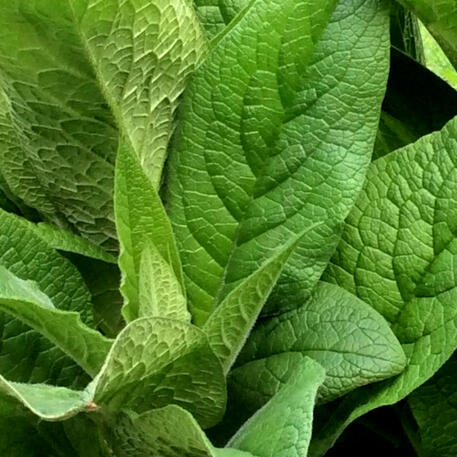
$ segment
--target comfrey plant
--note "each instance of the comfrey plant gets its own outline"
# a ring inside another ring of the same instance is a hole
[[[2,457],[307,457],[356,455],[350,427],[363,427],[357,443],[375,438],[393,454],[446,457],[457,456],[457,361],[451,356],[457,348],[457,117],[457,92],[425,68],[417,17],[427,26],[453,64],[457,66],[457,6],[454,0],[403,0],[401,5],[385,0],[194,0],[29,0],[0,0],[0,453]]]

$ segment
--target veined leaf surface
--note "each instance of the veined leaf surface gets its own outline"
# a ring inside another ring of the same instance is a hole
[[[190,308],[196,323],[201,326],[212,311],[240,281],[247,277],[293,236],[316,224],[291,256],[267,305],[268,309],[299,305],[307,298],[322,272],[337,243],[339,228],[361,187],[373,146],[388,67],[388,13],[383,2],[375,0],[355,0],[340,2],[322,38],[335,1],[267,0],[253,3],[235,25],[218,42],[201,67],[196,71],[184,102],[177,144],[171,154],[168,193],[169,210],[182,259]]]

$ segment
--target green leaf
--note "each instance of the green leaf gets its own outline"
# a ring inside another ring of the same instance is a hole
[[[39,223],[35,225],[31,225],[38,235],[52,248],[61,251],[74,253],[105,262],[115,264],[117,264],[117,258],[104,250],[97,245],[93,244],[85,239],[66,230],[62,230],[46,223]]]
[[[203,328],[208,337],[210,345],[222,364],[225,373],[227,374],[247,339],[266,300],[289,257],[302,237],[312,229],[312,227],[300,235],[295,237],[283,247],[280,248],[276,254],[235,288],[221,303],[211,315]]]
[[[136,158],[127,143],[123,142],[119,150],[117,159],[115,185],[115,207],[116,223],[120,245],[119,265],[122,273],[121,291],[125,299],[123,314],[127,321],[132,321],[141,315],[140,308],[139,291],[140,269],[142,254],[147,245],[151,245],[155,247],[158,253],[170,266],[173,270],[179,283],[182,283],[181,265],[172,230],[169,220],[158,194]]]
[[[147,317],[149,316],[162,317],[190,322],[191,317],[187,309],[187,300],[183,293],[182,288],[175,275],[171,267],[160,254],[155,246],[151,244],[146,244],[141,255],[139,275],[139,317]]]
[[[386,95],[383,102],[380,124],[373,154],[374,158],[378,158],[394,150],[407,145],[416,141],[421,137],[434,131],[439,130],[450,120],[457,115],[457,92],[440,78],[420,64],[393,48],[391,54],[391,63]]]
[[[231,22],[240,11],[251,3],[253,0],[193,0],[201,23],[204,27],[209,37],[211,38],[224,30],[227,25]]]
[[[0,376],[0,392],[15,398],[37,416],[41,419],[51,421],[64,420],[85,410],[90,410],[92,406],[91,394],[87,391],[77,391],[62,387],[58,387],[41,384],[28,384],[9,382],[2,376]]]
[[[230,441],[228,446],[250,452],[261,457],[306,457],[308,453],[308,448],[312,432],[313,412],[316,395],[319,387],[325,379],[325,370],[316,362],[306,357],[297,368],[296,374],[290,380],[270,401],[251,418],[242,427]]]
[[[29,281],[24,281],[14,275],[5,268],[0,265],[0,310],[12,315],[43,335],[70,357],[90,375],[94,376],[99,372],[113,342],[104,337],[97,331],[90,328],[83,324],[77,312],[65,311],[57,309],[47,295],[41,292],[36,283]]]
[[[455,201],[457,166],[454,152],[457,145],[457,118],[453,118],[441,131],[425,137],[413,144],[375,161],[370,168],[365,186],[356,206],[348,218],[342,240],[325,277],[356,294],[384,316],[402,345],[407,357],[407,366],[401,375],[368,388],[363,388],[346,396],[329,421],[316,436],[316,455],[322,455],[346,425],[374,408],[398,402],[430,378],[446,361],[457,347],[457,285],[455,275],[457,248],[457,207]]]
[[[448,56],[453,65],[457,68],[457,9],[454,0],[397,0],[417,15],[425,25],[441,46]]]
[[[116,455],[123,457],[213,457],[213,447],[196,421],[189,412],[175,405],[170,405],[159,409],[155,409],[139,415],[128,412],[121,413],[118,418],[113,428],[114,438],[113,442]]]
[[[218,423],[225,408],[226,395],[225,380],[220,363],[210,348],[204,333],[196,327],[176,320],[155,318],[141,318],[130,323],[120,334],[114,344],[102,370],[94,382],[95,388],[95,403],[113,410],[132,409],[138,413],[172,404],[181,406],[189,411],[198,421],[205,428]]]
[[[31,280],[36,282],[40,290],[47,295],[59,310],[78,312],[83,322],[90,325],[93,323],[91,297],[78,270],[68,261],[47,245],[31,228],[31,224],[21,218],[0,210],[0,264],[22,280]],[[38,333],[11,316],[1,312],[0,317],[0,331],[2,335],[0,350],[0,373],[10,380],[21,382],[49,382],[69,386],[88,381],[81,379],[82,370],[58,348]]]
[[[205,53],[206,45],[196,16],[187,0],[136,0],[129,2],[86,0],[71,0],[52,2],[45,0],[13,0],[0,6],[0,78],[3,92],[0,102],[0,154],[1,172],[13,192],[28,205],[37,209],[46,220],[60,226],[72,227],[77,233],[110,250],[117,250],[112,201],[114,167],[119,135],[128,137],[137,155],[155,186],[159,184],[168,141],[173,131],[174,112],[189,75]]]
[[[236,23],[218,42],[206,60],[195,73],[184,101],[179,133],[175,148],[171,151],[167,203],[182,258],[190,309],[197,325],[203,325],[211,311],[243,280],[254,272],[295,234],[314,226],[291,256],[267,305],[270,309],[294,306],[308,296],[321,274],[337,243],[339,228],[361,187],[371,155],[388,68],[388,12],[378,0],[340,2],[323,38],[319,40],[335,4],[333,0],[323,1],[267,0],[255,2]]]
[[[425,456],[454,457],[457,453],[457,388],[455,376],[457,371],[457,359],[455,355],[426,383],[413,392],[409,397],[409,403],[413,414],[419,427],[419,431],[421,439],[421,443],[425,451]]]
[[[215,448],[213,452],[214,453],[214,457],[255,457],[250,453],[242,451],[236,449],[224,448]]]
[[[231,396],[235,402],[249,411],[255,411],[273,396],[294,374],[305,358],[312,358],[325,368],[327,376],[319,391],[318,401],[325,402],[335,399],[358,387],[388,378],[399,373],[404,369],[406,361],[402,348],[383,317],[358,298],[339,287],[325,283],[319,283],[309,301],[299,308],[259,323],[243,349],[229,377]]]

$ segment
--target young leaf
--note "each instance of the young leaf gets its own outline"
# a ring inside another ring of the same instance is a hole
[[[457,230],[457,206],[455,200],[457,168],[454,151],[457,145],[457,118],[453,118],[441,131],[425,137],[413,144],[375,161],[370,168],[364,190],[349,218],[338,250],[326,274],[326,278],[337,283],[356,294],[384,316],[390,323],[393,331],[401,343],[407,357],[407,367],[400,375],[371,387],[360,389],[346,396],[329,421],[317,435],[314,455],[323,455],[347,424],[374,408],[398,402],[430,378],[446,361],[457,347],[457,287],[455,271],[457,248],[455,234]]]
[[[454,355],[429,381],[417,389],[410,395],[408,400],[413,414],[419,427],[419,431],[422,445],[425,451],[425,456],[454,457],[457,453],[457,444],[456,440],[457,432],[457,386],[455,377],[457,370],[457,359]]]
[[[149,179],[144,172],[139,162],[126,142],[121,142],[116,165],[115,190],[115,209],[116,223],[120,245],[120,252],[119,263],[122,273],[121,291],[125,299],[123,314],[127,321],[132,321],[145,311],[140,312],[139,285],[140,264],[143,251],[150,244],[155,247],[158,253],[172,269],[178,281],[182,283],[181,265],[170,223],[159,196]]]
[[[402,348],[383,317],[355,296],[336,286],[325,283],[319,283],[309,301],[299,308],[259,323],[241,353],[228,379],[234,401],[251,411],[255,411],[273,396],[293,375],[304,358],[311,357],[326,369],[327,376],[319,391],[318,400],[323,403],[332,400],[358,387],[391,377],[399,373],[404,369],[406,361]]]
[[[280,248],[276,254],[235,288],[221,303],[211,315],[203,328],[208,337],[210,346],[221,362],[225,373],[227,374],[244,344],[264,304],[287,260],[302,237],[314,228],[310,227],[304,233],[294,237],[285,246]]]
[[[457,11],[455,0],[397,0],[402,4],[413,11],[423,22],[441,46],[448,56],[453,65],[457,68]]]
[[[250,452],[260,457],[306,457],[308,453],[308,448],[312,432],[313,412],[316,395],[319,387],[325,379],[325,370],[316,362],[306,357],[297,368],[297,372],[283,388],[261,409],[250,419],[243,426],[230,441],[228,446]]]
[[[277,308],[290,306],[297,301],[301,304],[320,276],[337,242],[339,228],[360,189],[371,154],[388,67],[388,14],[384,3],[377,0],[340,2],[323,38],[319,40],[335,4],[333,0],[321,1],[267,0],[254,2],[218,42],[206,60],[195,73],[184,103],[178,139],[170,157],[168,192],[169,211],[182,257],[189,303],[195,322],[202,326],[211,312],[243,279],[248,277],[294,235],[315,224],[315,229],[305,237],[290,258],[270,301]]]
[[[171,404],[176,404],[188,410],[204,428],[214,425],[220,418],[225,408],[226,395],[225,380],[220,363],[210,348],[204,333],[195,327],[176,320],[155,318],[140,318],[129,324],[119,335],[114,344],[102,370],[94,382],[95,388],[95,402],[102,406],[106,406],[113,410],[131,409],[139,413]]]
[[[78,312],[83,322],[90,325],[93,323],[91,297],[79,272],[72,264],[47,245],[36,233],[29,223],[23,219],[0,210],[0,264],[7,268],[10,272],[23,280],[34,280],[42,292],[47,295],[59,310]],[[9,379],[20,382],[49,382],[69,386],[81,382],[82,370],[59,349],[44,337],[16,319],[0,312],[0,330],[2,334],[2,343],[0,349],[0,372]]]
[[[50,421],[63,420],[77,414],[83,410],[91,408],[91,394],[87,391],[77,391],[62,387],[58,387],[41,384],[26,384],[9,382],[0,375],[0,391],[7,395],[14,397],[33,413],[41,419]]]
[[[187,300],[172,268],[160,254],[155,246],[149,243],[145,245],[141,256],[139,274],[139,301],[140,305],[138,311],[139,317],[146,317],[150,316],[163,317],[190,322],[190,314],[187,309]]]
[[[27,325],[39,332],[82,367],[89,375],[94,376],[99,372],[113,342],[102,336],[99,332],[88,327],[82,323],[78,312],[64,311],[57,309],[47,295],[43,294],[34,282],[22,280],[0,265],[0,310],[14,316]]]
[[[189,412],[175,405],[169,405],[159,409],[155,409],[139,415],[129,412],[124,412],[120,414],[113,428],[114,434],[113,441],[115,453],[121,457],[159,457],[163,456],[172,457],[214,457],[213,447],[198,424]]]
[[[116,250],[112,200],[114,166],[119,134],[126,136],[154,184],[158,187],[168,141],[172,133],[174,113],[189,75],[205,53],[206,45],[196,15],[187,0],[136,0],[128,2],[87,0],[69,0],[55,2],[13,0],[0,6],[0,67],[4,100],[0,101],[0,155],[1,171],[12,191],[28,205],[38,210],[46,220],[61,226],[70,226],[83,236],[110,250]]]

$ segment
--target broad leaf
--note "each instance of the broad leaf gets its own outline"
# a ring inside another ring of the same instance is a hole
[[[364,190],[348,219],[341,243],[325,276],[327,280],[336,282],[357,295],[382,314],[401,343],[407,357],[407,367],[401,375],[371,387],[360,389],[346,396],[329,421],[317,435],[314,455],[322,455],[348,423],[374,408],[398,402],[431,377],[446,361],[457,347],[457,291],[456,274],[457,240],[455,236],[457,229],[457,206],[454,196],[457,189],[457,163],[454,152],[457,145],[457,117],[440,131],[425,137],[413,144],[375,161],[370,168]]]
[[[375,145],[374,158],[378,158],[394,150],[407,145],[416,141],[421,137],[434,131],[439,130],[450,120],[457,115],[457,92],[444,81],[429,70],[397,50],[392,49],[391,56],[391,63],[386,95],[383,102],[380,124]]]
[[[197,324],[202,326],[211,312],[240,282],[251,274],[294,234],[314,226],[291,257],[270,300],[270,308],[286,307],[303,302],[313,288],[336,245],[339,228],[360,189],[371,154],[388,68],[388,13],[383,3],[377,0],[340,2],[323,38],[319,40],[335,4],[333,0],[321,1],[268,0],[254,3],[236,23],[218,42],[202,66],[196,71],[184,102],[177,144],[171,154],[168,188],[169,213],[173,223],[182,259],[191,311]]]
[[[139,288],[140,265],[143,251],[149,245],[155,247],[158,253],[173,270],[178,281],[182,283],[181,265],[170,223],[159,196],[128,144],[124,141],[120,147],[117,160],[115,184],[115,204],[116,224],[121,248],[119,263],[122,273],[121,291],[125,299],[123,314],[127,321],[131,321],[145,313],[140,311]]]
[[[35,281],[42,292],[46,294],[57,308],[61,310],[78,312],[83,322],[90,325],[93,323],[91,299],[90,295],[79,272],[70,262],[48,246],[31,228],[31,224],[16,216],[0,211],[0,263],[20,279]],[[10,380],[21,382],[50,382],[67,386],[81,383],[82,370],[59,349],[38,333],[11,316],[1,313],[0,318],[1,339],[0,356],[0,373]]]
[[[433,378],[413,392],[409,397],[409,402],[414,416],[418,424],[422,447],[425,451],[424,457],[432,457],[436,456],[443,457],[454,457],[457,453],[457,445],[456,441],[457,431],[457,385],[455,377],[457,370],[457,358],[454,356],[437,372]]]
[[[120,457],[214,457],[213,447],[198,424],[189,412],[175,405],[170,405],[162,408],[149,411],[140,415],[132,413],[121,413],[114,425],[113,430],[114,437],[113,441],[115,453]]]
[[[413,11],[422,21],[441,46],[448,56],[453,65],[457,68],[457,10],[455,0],[397,0],[402,4]]]
[[[325,368],[327,376],[319,391],[318,400],[323,403],[332,400],[358,387],[388,378],[399,373],[404,369],[406,361],[402,348],[383,317],[355,296],[336,286],[324,283],[319,283],[309,301],[297,309],[261,322],[255,329],[239,357],[229,378],[231,396],[238,406],[254,412],[273,396],[294,374],[305,358],[312,358]]]
[[[103,336],[97,331],[90,328],[83,324],[78,313],[69,311],[65,311],[57,309],[47,295],[43,294],[34,282],[22,280],[0,265],[0,310],[14,316],[40,333],[70,357],[90,375],[95,376],[101,368],[111,346],[112,342]]]
[[[316,395],[319,387],[325,379],[325,370],[316,362],[306,357],[297,368],[296,373],[284,387],[261,409],[251,418],[244,425],[230,441],[228,446],[250,452],[260,457],[306,457],[308,453],[308,448],[312,433],[313,413]]]
[[[187,301],[182,289],[182,287],[171,267],[158,251],[156,247],[149,243],[144,246],[141,256],[139,274],[139,308],[138,313],[139,317],[155,316],[156,317],[163,317],[190,322],[191,316],[187,309]]]
[[[86,0],[51,1],[47,0],[13,0],[0,5],[0,79],[3,92],[0,96],[0,144],[1,172],[13,192],[28,205],[37,209],[46,220],[74,229],[81,235],[110,250],[117,249],[113,219],[112,195],[114,167],[119,134],[127,136],[152,181],[158,186],[168,141],[173,131],[174,113],[188,77],[205,52],[205,42],[196,16],[187,0],[136,0],[129,2]]]
[[[304,234],[294,238],[282,248],[270,259],[256,271],[247,278],[226,297],[211,315],[203,328],[208,337],[210,345],[222,364],[225,373],[228,373],[238,354],[242,348],[266,300],[290,255]],[[311,227],[305,234],[313,229]]]
[[[203,427],[208,427],[218,422],[225,408],[225,381],[220,363],[210,348],[204,333],[195,327],[176,320],[153,318],[141,318],[131,323],[120,333],[113,346],[105,364],[95,382],[95,403],[113,410],[131,409],[139,413],[171,404],[179,405],[191,412]]]

